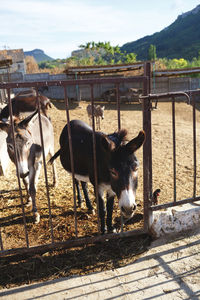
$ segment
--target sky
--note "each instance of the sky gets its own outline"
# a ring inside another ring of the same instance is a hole
[[[0,31],[0,50],[7,49],[16,49],[23,48],[24,51],[29,51],[35,49],[42,49],[46,54],[55,59],[60,58],[68,58],[73,50],[78,50],[80,45],[91,41],[98,42],[103,42],[110,41],[112,46],[121,46],[126,43],[134,41],[143,37],[160,31],[174,22],[179,15],[195,8],[200,2],[195,0],[101,0],[0,0],[0,18],[1,22]]]

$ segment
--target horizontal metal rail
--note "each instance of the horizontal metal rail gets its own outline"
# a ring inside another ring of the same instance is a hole
[[[35,82],[36,81],[26,82],[10,82],[0,83],[0,89],[13,88],[35,87],[54,86],[59,86],[80,85],[88,85],[95,84],[114,83],[112,84],[127,82],[145,82],[143,81],[148,79],[144,76],[135,76],[133,77],[120,77],[114,78],[112,77],[104,78],[86,79],[68,80],[39,81]]]
[[[145,234],[147,232],[143,229],[135,229],[135,230],[124,232],[101,235],[95,236],[94,237],[76,238],[74,240],[70,240],[63,242],[55,242],[52,244],[47,244],[26,248],[27,247],[11,249],[0,251],[0,257],[4,256],[13,255],[39,254],[51,251],[65,249],[75,247],[103,242],[113,239],[119,239],[132,236],[141,234]]]
[[[184,204],[191,203],[198,201],[200,201],[200,196],[198,197],[193,198],[189,198],[182,200],[180,200],[175,202],[171,202],[163,204],[161,204],[153,206],[150,207],[151,210],[154,211],[167,208],[170,207],[179,206]]]
[[[144,96],[139,96],[140,101],[142,99],[147,99],[152,100],[157,99],[168,98],[172,98],[180,96],[185,96],[187,99],[189,105],[190,103],[190,98],[189,94],[190,94],[195,91],[186,91],[182,92],[171,92],[165,93],[151,94]],[[200,94],[200,91],[199,92]]]

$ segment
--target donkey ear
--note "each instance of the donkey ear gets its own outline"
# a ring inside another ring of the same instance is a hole
[[[115,146],[114,142],[113,142],[108,138],[106,136],[102,136],[101,143],[103,148],[106,152],[114,150]]]
[[[0,122],[0,130],[2,130],[8,133],[10,126],[9,124],[4,122]]]
[[[27,117],[19,123],[18,124],[19,127],[27,127],[29,123],[33,118],[33,117],[37,115],[38,111],[37,109],[35,112]]]
[[[126,149],[129,153],[133,153],[134,152],[141,147],[145,140],[145,133],[144,131],[140,131],[137,137],[133,139],[129,142],[127,143],[125,147],[126,147]]]

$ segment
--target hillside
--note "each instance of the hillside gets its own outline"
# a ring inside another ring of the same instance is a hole
[[[33,56],[38,64],[40,62],[43,61],[50,61],[54,60],[54,59],[45,54],[43,50],[37,49],[35,49],[31,51],[24,51],[25,58],[27,56]]]
[[[167,58],[184,58],[190,60],[194,57],[197,57],[200,50],[200,32],[199,28],[200,24],[200,4],[196,8],[179,16],[171,25],[161,31],[149,36],[146,36],[133,42],[126,43],[121,47],[121,51],[127,51],[127,53],[133,52],[137,54],[137,60],[144,60],[148,59],[148,50],[150,45],[152,44],[156,46],[157,57],[160,58],[166,57]]]

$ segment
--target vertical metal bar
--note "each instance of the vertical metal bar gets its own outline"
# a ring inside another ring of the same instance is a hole
[[[176,138],[175,121],[175,99],[176,98],[172,97],[172,124],[173,140],[173,177],[174,193],[174,202],[176,202]]]
[[[1,231],[1,226],[0,228],[0,243],[1,251],[3,251],[4,250],[2,238]]]
[[[193,171],[194,175],[193,190],[193,198],[197,197],[196,196],[196,172],[197,168],[196,166],[197,162],[196,157],[196,107],[195,96],[192,96],[193,113],[193,162],[194,166]]]
[[[76,197],[75,180],[74,162],[73,153],[73,151],[71,133],[70,119],[69,112],[69,104],[67,92],[67,86],[64,86],[65,107],[66,109],[67,122],[68,126],[67,127],[68,133],[69,147],[70,157],[71,171],[72,175],[73,191],[74,210],[74,220],[75,232],[75,236],[78,237],[77,215],[76,202]]]
[[[120,103],[119,88],[119,83],[117,83],[116,86],[116,95],[117,105],[117,109],[118,123],[118,130],[122,129],[121,128],[121,124],[120,113]]]
[[[98,184],[97,167],[96,149],[95,126],[94,113],[94,95],[93,84],[91,84],[91,96],[92,114],[92,119],[93,137],[93,152],[94,170],[94,180],[95,186],[94,184],[95,196],[97,205],[98,221],[98,231],[100,234],[100,228],[99,211],[99,207],[98,190]]]
[[[7,91],[8,98],[9,112],[11,124],[11,129],[13,141],[15,157],[15,163],[17,176],[19,189],[20,198],[21,202],[22,212],[24,228],[25,232],[25,236],[27,248],[29,248],[29,241],[26,222],[25,215],[25,213],[23,199],[21,184],[20,179],[19,169],[18,165],[17,150],[15,138],[14,131],[14,127],[13,114],[11,102],[10,93],[10,88],[8,88]]]
[[[151,221],[152,213],[149,208],[150,204],[150,199],[152,192],[152,156],[152,151],[151,128],[151,104],[150,99],[146,98],[148,99],[143,99],[142,106],[143,104],[143,131],[144,129],[146,135],[146,139],[143,148],[143,185],[144,207],[144,229],[148,231]],[[144,74],[146,78],[144,79],[143,84],[143,94],[147,96],[150,92],[150,84],[151,66],[149,62],[147,62],[144,66]]]
[[[119,131],[121,129],[121,125],[120,110],[120,103],[119,88],[119,83],[116,83],[115,87],[116,89],[116,96],[117,112],[118,128]],[[121,228],[121,232],[123,232],[124,220],[122,213],[120,212]]]
[[[44,147],[44,143],[42,127],[41,116],[40,112],[40,108],[41,104],[40,103],[38,90],[36,87],[36,93],[38,109],[38,116],[39,124],[40,134],[42,150],[43,160],[44,173],[45,177],[46,188],[48,204],[49,217],[50,223],[51,237],[52,245],[54,242],[53,228],[52,219],[51,209],[50,198],[49,189],[47,173],[46,164],[45,154]]]

